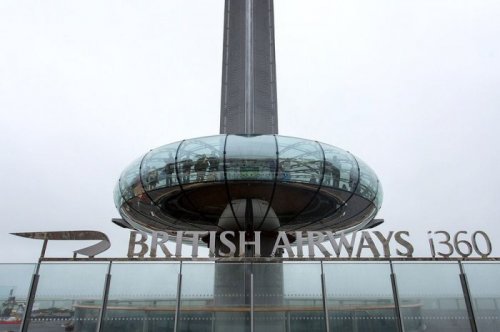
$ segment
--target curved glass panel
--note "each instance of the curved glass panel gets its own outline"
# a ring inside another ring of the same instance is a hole
[[[349,153],[336,147],[322,143],[320,143],[324,151],[325,157],[325,163],[324,178],[322,186],[331,187],[352,192],[358,180],[358,173],[357,164],[353,156]]]
[[[177,155],[177,168],[180,174],[181,183],[184,184],[206,182],[215,182],[224,180],[223,173],[223,164],[222,160],[225,135],[218,135],[192,139],[183,141],[179,148]]]
[[[251,205],[254,224],[258,229],[262,226],[269,211],[269,204],[272,199],[274,183],[276,176],[277,161],[276,148],[276,141],[273,135],[244,136],[236,135],[228,135],[226,143],[226,157],[225,161],[230,201],[232,205],[231,214],[225,214],[223,224],[227,227],[234,224],[233,217],[235,217],[239,225],[244,225],[245,216],[245,212]],[[246,183],[242,183],[242,181],[256,181],[250,186]],[[252,203],[246,202],[245,199],[252,197]],[[277,226],[277,220],[273,224]]]
[[[226,146],[226,157],[225,161],[227,178],[229,180],[264,180],[273,181],[276,170],[276,142],[274,136],[270,135],[246,136],[232,135],[228,135]]]
[[[135,196],[143,195],[144,189],[141,183],[139,174],[140,170],[140,165],[143,158],[142,156],[131,163],[122,173],[119,184],[120,184],[120,190],[123,198],[126,202]]]
[[[273,135],[216,135],[176,142],[152,150],[142,158],[135,160],[122,174],[114,195],[115,203],[123,218],[133,225],[154,229],[199,229],[210,230],[217,226],[232,230],[235,220],[241,230],[242,221],[248,222],[250,217],[258,229],[273,230],[300,230],[343,229],[361,226],[375,215],[382,203],[383,195],[378,179],[368,165],[348,152],[333,146],[304,139]],[[221,227],[221,220],[228,222]]]
[[[277,136],[279,157],[278,174],[278,181],[303,182],[303,183],[318,184],[322,177],[322,173],[323,153],[319,144],[314,141],[282,136]]]
[[[297,225],[307,223],[313,221],[307,213],[303,214],[309,207],[315,198],[320,183],[323,176],[323,152],[318,142],[297,138],[281,136],[276,136],[278,147],[279,159],[277,179],[278,186],[276,188],[272,206],[280,220],[281,227],[286,227],[290,225]]]
[[[123,198],[121,194],[120,187],[120,182],[118,181],[115,186],[113,193],[114,200],[115,206],[118,210],[124,202]]]
[[[359,166],[360,172],[360,180],[358,185],[356,189],[356,193],[372,201],[373,201],[377,193],[378,184],[378,180],[371,168],[364,162],[360,158],[356,158]]]
[[[383,188],[380,182],[381,181],[378,181],[378,185],[376,197],[374,201],[374,202],[376,206],[379,211],[382,205],[383,199]]]
[[[149,191],[161,188],[174,186],[178,185],[175,163],[175,158],[178,146],[179,146],[180,142],[175,142],[150,151],[144,158],[141,165],[141,176],[146,190]]]
[[[170,220],[161,219],[156,217],[156,207],[150,198],[143,186],[141,179],[139,175],[141,170],[140,166],[144,157],[142,157],[137,159],[123,172],[119,182],[121,192],[124,200],[128,204],[124,206],[127,212],[124,216],[123,209],[120,209],[122,217],[128,222],[134,225],[134,221],[140,224],[147,224],[153,229],[163,229]]]

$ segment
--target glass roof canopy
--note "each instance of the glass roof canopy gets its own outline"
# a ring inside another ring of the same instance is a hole
[[[190,139],[162,146],[152,150],[136,160],[124,170],[115,189],[115,204],[125,221],[135,228],[142,230],[248,230],[248,223],[241,219],[248,218],[248,203],[252,206],[252,230],[274,231],[341,230],[362,228],[373,219],[381,206],[383,194],[381,185],[375,174],[365,163],[348,152],[333,146],[305,139],[276,135],[217,135]]]

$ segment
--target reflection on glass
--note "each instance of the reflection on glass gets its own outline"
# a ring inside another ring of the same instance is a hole
[[[500,264],[496,263],[481,263],[465,262],[463,264],[471,295],[477,327],[479,332],[495,332],[500,331]]]
[[[278,181],[287,181],[308,183],[318,185],[323,176],[323,170],[322,165],[323,157],[323,153],[320,146],[317,142],[295,138],[282,136],[276,136],[278,144],[279,159],[278,172]]]
[[[357,164],[352,155],[336,147],[321,143],[325,155],[324,170],[324,177],[322,185],[348,191],[353,191],[358,180],[358,171]]]
[[[329,319],[329,326],[331,331],[397,331],[397,325],[390,275],[390,267],[388,263],[324,263],[324,268]]]
[[[307,227],[312,229],[331,228],[350,228],[367,221],[375,214],[382,204],[382,189],[375,174],[363,161],[357,159],[348,152],[326,144],[304,139],[274,135],[216,135],[190,139],[166,145],[151,151],[135,161],[122,173],[119,183],[119,189],[114,195],[116,205],[122,213],[122,217],[135,227],[165,229],[178,229],[187,223],[194,228],[214,229],[218,221],[230,214],[242,225],[237,206],[243,206],[244,200],[252,199],[258,213],[258,227],[278,228],[294,230]],[[267,225],[267,217],[274,212],[281,223],[271,226]]]
[[[399,263],[394,263],[394,271],[396,276],[404,327],[406,331],[471,331],[463,293],[459,277],[459,267],[457,263]]]
[[[104,285],[108,264],[104,263],[88,263],[84,264],[72,263],[62,264],[42,264],[39,272],[40,278],[35,298],[29,326],[29,331],[56,331],[60,330],[95,331],[99,314],[101,308]]]
[[[355,160],[350,153],[330,145],[293,137],[266,135],[245,136],[241,135],[228,135],[225,147],[226,134],[191,139],[166,145],[152,150],[143,157],[139,158],[126,168],[120,179],[121,193],[125,200],[141,194],[144,190],[151,191],[160,188],[175,186],[186,183],[224,181],[224,151],[228,180],[272,180],[277,171],[278,181],[318,184],[322,181],[323,186],[349,191],[356,189],[357,193],[371,200],[375,198],[378,188],[378,180],[371,168],[359,158]],[[279,152],[279,161],[276,165],[276,152]],[[142,186],[137,187],[142,180]]]
[[[175,158],[178,146],[179,146],[180,142],[176,142],[150,151],[144,158],[141,165],[141,176],[146,190],[151,191],[156,189],[178,185],[177,174],[175,164]]]
[[[383,188],[380,182],[380,180],[378,183],[377,194],[375,199],[374,202],[378,210],[379,209],[380,209],[382,205],[383,199]]]
[[[173,331],[176,302],[177,282],[180,263],[114,263],[111,272],[112,277],[110,287],[103,331],[109,332],[132,331]]]
[[[254,278],[254,303],[255,307],[254,320],[256,331],[324,331],[325,327],[324,314],[322,303],[321,278],[321,267],[319,263],[289,263],[281,264],[264,263],[255,264],[251,267]]]
[[[360,171],[360,178],[359,183],[356,189],[356,193],[366,198],[371,201],[373,201],[377,193],[378,184],[378,180],[375,174],[367,164],[360,159],[358,157],[357,160]]]
[[[247,268],[250,264],[226,263],[187,263],[183,265],[183,276],[181,296],[181,306],[179,320],[179,331],[245,331],[250,325],[250,293],[248,273]]]
[[[177,157],[177,168],[179,171],[182,184],[205,182],[223,181],[223,152],[225,135],[212,136],[192,139],[183,141],[178,150]]]
[[[0,325],[0,330],[3,330],[3,326],[7,326],[9,330],[16,331],[20,328],[21,321],[24,314],[29,291],[29,288],[35,265],[33,264],[0,264],[0,324],[6,324],[4,325]]]
[[[229,135],[227,139],[226,148],[226,170],[228,180],[273,180],[276,172],[276,141],[274,136],[269,135],[247,136]]]
[[[143,186],[142,186],[139,174],[140,168],[140,164],[142,160],[142,156],[130,164],[123,172],[120,178],[119,184],[121,193],[126,202],[135,196],[143,195],[144,191]]]
[[[124,202],[123,197],[122,197],[119,185],[119,181],[115,186],[113,193],[114,200],[115,206],[118,210],[121,207]]]

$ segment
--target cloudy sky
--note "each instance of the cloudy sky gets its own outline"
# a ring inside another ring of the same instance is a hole
[[[9,232],[90,229],[103,231],[111,237],[112,245],[109,256],[125,256],[128,232],[111,224],[110,219],[118,216],[112,197],[113,188],[122,170],[135,158],[155,147],[185,138],[217,134],[219,124],[223,10],[223,0],[159,1],[45,1],[2,0],[0,4],[0,79],[1,205],[0,262],[32,262],[38,257],[41,242],[13,237]],[[385,197],[383,207],[378,216],[387,220],[380,230],[409,230],[418,256],[429,256],[426,231],[447,230],[486,231],[492,240],[494,256],[500,254],[500,129],[500,2],[496,0],[427,0],[389,1],[275,0],[275,10],[279,121],[281,134],[318,140],[346,149],[365,160],[377,173],[384,187]],[[64,245],[50,243],[48,254],[54,256],[69,256],[80,244]]]

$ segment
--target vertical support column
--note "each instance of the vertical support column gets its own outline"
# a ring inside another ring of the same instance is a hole
[[[107,307],[109,292],[111,277],[111,273],[112,261],[110,261],[108,266],[108,270],[105,278],[105,282],[102,301],[102,306],[99,314],[97,328],[96,327],[96,332],[101,332],[103,327],[103,323],[105,316]]]
[[[252,272],[250,275],[250,332],[254,332],[254,276]]]
[[[20,328],[20,332],[27,332],[31,317],[31,314],[33,306],[36,293],[39,280],[39,271],[42,259],[43,259],[47,248],[48,239],[45,239],[42,247],[41,254],[35,269],[30,285],[28,298],[23,316],[22,323]]]
[[[321,275],[322,295],[322,301],[325,319],[325,332],[329,332],[329,320],[327,304],[327,298],[326,287],[325,276],[323,266],[323,261],[321,261]]]
[[[274,28],[274,9],[273,0],[225,0],[222,82],[220,129],[220,134],[278,134],[278,127],[276,92],[276,78]]]
[[[180,302],[182,282],[182,260],[180,263],[180,268],[178,276],[177,290],[176,299],[176,307],[174,319],[174,332],[176,332],[178,328],[178,323],[180,311]]]
[[[391,273],[390,275],[392,288],[394,303],[395,307],[396,319],[398,330],[400,332],[404,332],[404,326],[401,312],[399,298],[397,284],[396,276],[393,269],[393,264],[391,260],[389,260],[390,267]]]
[[[466,306],[468,314],[470,324],[472,332],[478,332],[477,328],[474,311],[473,309],[471,296],[470,295],[470,291],[466,275],[464,271],[462,262],[458,260],[458,262],[460,269],[460,279],[463,292]]]

